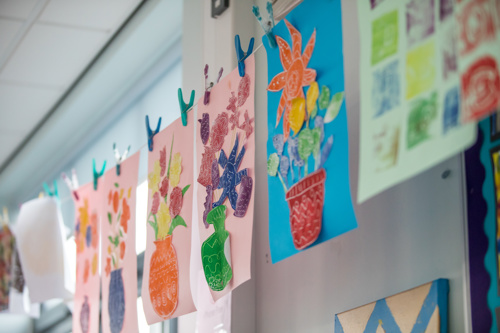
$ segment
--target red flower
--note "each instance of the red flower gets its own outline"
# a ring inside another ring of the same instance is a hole
[[[166,169],[166,147],[165,147],[161,150],[160,151],[160,163],[161,171],[160,175],[163,177],[165,173]]]
[[[164,178],[161,184],[160,189],[160,193],[162,197],[166,197],[168,195],[169,185],[169,180],[168,178]]]
[[[248,74],[244,74],[246,75],[240,80],[238,90],[238,107],[242,106],[246,101],[250,94],[250,78]]]
[[[111,258],[108,257],[106,260],[107,260],[106,269],[105,267],[106,276],[110,276],[109,275],[111,271]]]
[[[182,191],[179,187],[175,187],[172,191],[172,192],[170,196],[170,213],[174,219],[180,212],[182,207],[182,201],[183,197],[182,195]]]
[[[113,195],[113,209],[116,214],[118,212],[119,204],[119,195],[117,191],[115,191]]]
[[[122,201],[123,209],[123,210],[120,221],[120,225],[122,226],[125,233],[127,233],[128,225],[128,223],[127,223],[131,216],[130,215],[130,207],[127,202],[125,198],[123,198],[123,203]]]
[[[126,247],[125,242],[121,242],[120,245],[120,258],[123,259],[125,254],[125,251]]]
[[[237,99],[234,92],[231,92],[231,96],[232,95],[229,100],[229,104],[226,108],[226,110],[232,111],[234,114],[236,111],[236,105]]]
[[[211,171],[212,161],[214,160],[215,156],[214,151],[210,148],[206,146],[204,147],[206,151],[202,154],[202,158],[199,175],[197,180],[202,186],[206,187],[211,184]]]
[[[155,192],[155,194],[153,196],[153,200],[151,209],[151,213],[154,215],[158,212],[159,204],[160,203],[159,198],[159,192]]]
[[[212,128],[211,135],[211,147],[215,152],[221,149],[224,143],[225,137],[228,133],[228,113],[224,112],[219,114],[216,119]]]

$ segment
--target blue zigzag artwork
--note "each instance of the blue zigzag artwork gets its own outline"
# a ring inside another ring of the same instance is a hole
[[[433,328],[433,331],[440,332],[447,332],[448,296],[449,288],[447,279],[439,279],[432,282],[401,293],[336,315],[335,318],[335,333],[346,333],[355,332],[376,333],[380,327],[384,332],[403,333],[424,333],[429,328]]]

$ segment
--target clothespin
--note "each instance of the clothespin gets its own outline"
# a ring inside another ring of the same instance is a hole
[[[146,125],[148,140],[148,147],[149,151],[153,151],[153,137],[159,132],[161,123],[161,117],[159,117],[159,119],[156,130],[152,131],[149,124],[149,118],[147,114],[146,117]]]
[[[121,155],[116,147],[116,143],[114,143],[113,146],[114,154],[116,162],[116,172],[117,176],[120,176],[120,167],[121,163],[125,160],[130,149],[130,144],[128,147],[122,155]]]
[[[52,192],[51,190],[48,185],[48,184],[44,182],[43,185],[46,195],[50,197],[54,197],[57,199],[59,199],[57,183],[55,179],[54,182],[54,189]]]
[[[204,69],[205,83],[204,106],[205,104],[206,106],[209,102],[211,89],[214,85],[213,81],[209,83],[211,84],[207,84],[208,78],[208,71],[209,67],[207,63]],[[218,83],[221,77],[223,72],[223,68],[221,66],[216,83]]]
[[[73,195],[76,200],[77,200],[78,202],[79,198],[77,191],[78,187],[79,187],[77,175],[75,169],[72,169],[72,176],[71,180],[64,172],[61,175],[68,188]]]
[[[245,54],[241,48],[240,39],[239,35],[235,35],[235,45],[236,53],[238,61],[238,68],[240,77],[244,77],[245,73],[245,66],[244,61],[253,51],[254,42],[254,38],[252,37],[249,44],[248,50]]]
[[[195,92],[196,91],[192,90],[189,104],[185,104],[183,97],[182,90],[180,87],[178,90],[178,97],[181,114],[183,126],[187,126],[187,113],[189,109],[193,106],[194,102],[195,94]]]
[[[104,174],[106,163],[106,161],[104,161],[101,171],[99,172],[96,171],[96,166],[95,159],[93,159],[93,174],[94,190],[97,190],[98,184],[98,179]]]
[[[268,39],[270,47],[272,48],[276,48],[277,44],[276,39],[273,32],[273,29],[275,25],[273,10],[271,2],[268,1],[266,5],[267,12],[269,17],[267,21],[263,23],[262,16],[261,18],[259,7],[255,6],[254,5],[252,9],[253,13],[259,22],[259,23],[264,31],[264,32]]]

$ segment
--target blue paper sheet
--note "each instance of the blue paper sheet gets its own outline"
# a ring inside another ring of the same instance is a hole
[[[280,159],[272,158],[268,165],[269,174],[277,176],[268,176],[269,202],[269,233],[272,262],[275,263],[306,249],[356,228],[357,224],[352,204],[349,181],[348,138],[346,107],[344,99],[344,77],[342,43],[341,0],[305,0],[282,20],[273,30],[278,42],[279,47],[271,49],[267,37],[263,35],[263,42],[267,51],[268,65],[268,128],[267,157],[276,152]],[[314,90],[308,91],[315,80],[318,85],[316,102]],[[304,101],[306,105],[305,119],[302,124]],[[298,38],[295,28],[301,36],[301,44]],[[300,89],[292,83],[300,83]],[[296,36],[293,43],[291,33]],[[285,165],[277,165],[279,160]],[[287,121],[291,125],[288,131]]]

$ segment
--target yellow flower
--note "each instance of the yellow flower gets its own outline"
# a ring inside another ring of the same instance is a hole
[[[310,87],[307,92],[306,99],[307,97],[307,110],[309,114],[312,112],[316,105],[317,100],[319,96],[319,87],[317,82],[316,81],[312,83],[311,83]]]
[[[161,201],[160,206],[158,212],[156,216],[157,217],[158,231],[158,239],[164,239],[168,234],[171,222],[171,218],[168,205],[163,201]]]
[[[129,187],[127,196],[128,198],[129,200],[131,196],[131,193],[132,187]]]
[[[124,191],[123,187],[120,191],[119,199],[121,200],[123,197]]]
[[[170,184],[172,188],[176,187],[179,184],[181,171],[182,171],[182,167],[181,162],[182,162],[182,158],[180,153],[176,153],[173,158],[173,159],[170,171]]]
[[[159,160],[155,161],[153,166],[153,170],[148,176],[148,188],[152,190],[152,194],[156,193],[158,191],[160,180],[161,182],[161,168]]]
[[[98,264],[98,260],[97,253],[95,253],[93,257],[92,264],[92,275],[95,275],[97,272]]]

